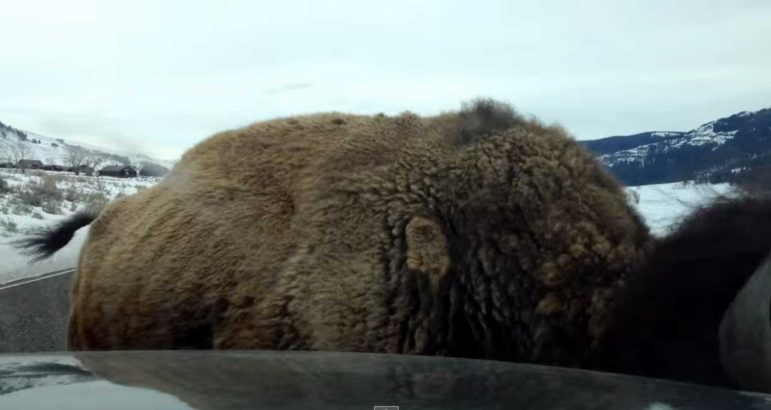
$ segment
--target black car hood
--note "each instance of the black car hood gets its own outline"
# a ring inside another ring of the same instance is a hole
[[[418,356],[322,352],[226,351],[133,351],[129,352],[104,352],[0,355],[0,409],[272,409],[372,409],[376,406],[399,406],[400,410],[411,409],[637,409],[643,410],[726,409],[771,409],[771,396],[628,376],[551,367],[489,361]]]

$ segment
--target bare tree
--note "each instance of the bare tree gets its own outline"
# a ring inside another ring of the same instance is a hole
[[[72,168],[76,175],[80,175],[81,167],[84,163],[88,154],[87,150],[79,146],[68,146],[67,151],[67,155],[65,159],[68,166]]]
[[[12,160],[15,166],[21,168],[23,174],[25,172],[26,163],[22,160],[28,159],[31,152],[30,147],[21,140],[17,140],[6,145],[6,154],[8,158]]]
[[[85,165],[90,168],[93,175],[96,175],[97,167],[102,164],[105,160],[105,158],[93,152],[85,158]]]
[[[10,148],[5,144],[4,144],[0,146],[0,159],[4,162],[11,163],[13,160],[12,156],[10,152]]]

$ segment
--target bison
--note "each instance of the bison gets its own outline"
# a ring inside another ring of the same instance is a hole
[[[71,288],[71,309],[68,342],[71,349],[168,349],[177,348],[298,349],[430,354],[579,365],[604,332],[616,288],[639,260],[650,234],[638,215],[626,202],[622,188],[586,151],[557,126],[544,126],[495,101],[483,100],[465,104],[461,111],[423,118],[413,114],[364,116],[330,113],[271,120],[216,135],[190,149],[162,182],[135,195],[116,200],[97,213],[79,215],[62,226],[27,243],[47,255],[64,244],[76,228],[91,223]]]
[[[604,356],[603,369],[648,376],[757,390],[771,391],[771,321],[768,316],[771,305],[771,262],[767,262],[771,248],[771,196],[765,191],[768,187],[753,186],[748,190],[741,190],[733,195],[721,197],[688,215],[671,234],[655,241],[645,260],[619,292],[613,316],[597,352]]]
[[[740,290],[765,256],[770,244],[750,211],[742,221],[757,237],[745,236],[732,209],[746,210],[753,199],[704,210],[670,237],[654,241],[617,181],[559,126],[545,126],[494,100],[480,100],[462,105],[461,111],[428,117],[412,114],[367,116],[331,113],[277,119],[218,134],[190,149],[162,182],[140,193],[114,201],[100,211],[79,214],[68,221],[21,244],[43,258],[65,245],[76,229],[91,224],[72,285],[68,342],[70,349],[282,349],[374,352],[457,356],[584,367],[716,384],[767,388],[752,366],[736,365],[734,335],[750,329],[743,307],[756,305],[750,290]],[[739,265],[727,263],[727,256],[743,258]],[[726,216],[714,225],[715,216]]]

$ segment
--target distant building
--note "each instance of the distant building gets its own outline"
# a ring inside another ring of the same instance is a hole
[[[147,163],[141,168],[140,172],[140,176],[155,177],[161,177],[166,175],[169,171],[168,169],[160,165],[153,163]]]
[[[70,172],[76,173],[76,169],[77,169],[77,173],[82,174],[89,176],[93,175],[95,170],[93,168],[86,165],[81,165],[78,167],[67,167],[65,171]]]
[[[19,160],[16,165],[17,168],[26,169],[42,169],[44,165],[41,160],[22,159],[24,160]]]
[[[62,166],[53,164],[47,164],[49,165],[45,165],[41,168],[44,170],[53,171],[63,171],[66,169]]]
[[[131,178],[139,176],[139,170],[135,167],[128,165],[120,165],[118,166],[106,166],[99,170],[98,173],[99,176],[109,176],[114,177]]]

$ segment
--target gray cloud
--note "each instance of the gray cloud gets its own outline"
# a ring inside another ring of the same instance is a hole
[[[304,90],[313,87],[313,83],[305,83],[299,82],[301,83],[292,83],[286,84],[272,88],[265,89],[263,92],[270,95],[282,93],[291,91]]]
[[[524,113],[533,114],[548,122],[559,121],[578,138],[592,138],[658,129],[685,130],[722,115],[771,106],[771,55],[764,50],[771,41],[771,4],[766,0],[707,2],[700,0],[625,2],[605,0],[535,2],[432,0],[419,2],[396,0],[378,4],[376,9],[366,2],[293,0],[268,4],[248,1],[181,0],[125,2],[30,0],[23,2],[0,2],[0,36],[9,40],[0,42],[0,121],[46,135],[103,144],[124,144],[166,157],[180,153],[210,134],[275,116],[330,110],[393,114],[409,109],[426,115],[460,107],[460,102],[483,94],[508,101]]]

